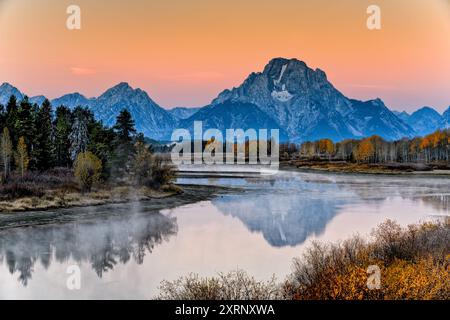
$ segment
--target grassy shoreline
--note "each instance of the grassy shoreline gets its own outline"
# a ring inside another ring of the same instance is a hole
[[[174,185],[167,185],[158,190],[145,187],[118,186],[107,189],[101,188],[88,193],[83,193],[74,191],[66,192],[63,190],[47,190],[44,196],[38,197],[34,196],[22,197],[16,199],[0,201],[0,213],[14,213],[32,211],[36,211],[65,208],[78,207],[95,206],[107,204],[122,203],[132,201],[139,201],[164,198],[179,194],[184,191]]]
[[[284,170],[297,170],[317,172],[323,172],[357,174],[372,174],[395,175],[418,175],[443,176],[450,175],[450,170],[437,167],[412,164],[363,164],[344,162],[312,161],[291,160],[289,161],[281,161],[280,168]]]
[[[121,216],[125,213],[136,214],[133,210],[128,209],[133,206],[133,202],[138,201],[135,196],[127,201],[123,200],[119,201],[114,201],[89,205],[91,208],[84,206],[63,207],[31,210],[19,212],[7,213],[0,213],[0,231],[8,229],[30,227],[41,225],[60,224]],[[219,194],[223,194],[239,192],[239,188],[220,187],[216,186],[193,185],[181,184],[182,192],[162,194],[143,199],[140,203],[145,207],[145,211],[140,213],[147,214],[153,212],[158,212],[164,209],[169,209],[201,201],[209,200],[215,197]]]

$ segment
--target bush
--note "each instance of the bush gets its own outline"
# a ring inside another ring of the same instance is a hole
[[[238,270],[227,274],[219,274],[218,276],[210,278],[202,278],[195,274],[188,275],[172,282],[162,281],[160,288],[161,292],[158,299],[167,300],[269,300],[281,298],[279,287],[274,278],[267,282],[261,282],[257,281],[242,270]]]
[[[101,160],[92,153],[88,151],[78,154],[74,164],[75,177],[79,183],[82,191],[84,192],[87,191],[89,192],[94,184],[98,182],[100,178],[102,170],[102,164]]]
[[[43,188],[39,186],[35,185],[31,183],[20,183],[14,182],[3,185],[0,185],[0,200],[10,200],[25,197],[29,197],[33,196],[37,197],[41,197],[45,194]]]
[[[175,176],[174,169],[173,165],[163,162],[163,160],[159,157],[155,157],[154,162],[152,168],[152,172],[150,186],[159,188],[160,186],[165,185],[170,183],[174,180]]]
[[[417,226],[410,226],[404,229],[392,221],[388,221],[379,226],[373,233],[374,238],[373,242],[366,242],[358,236],[342,243],[329,245],[315,243],[305,254],[302,259],[295,259],[293,272],[284,285],[284,297],[292,299],[450,299],[449,265],[450,251],[450,218],[445,221],[437,223],[427,223]],[[379,266],[381,273],[381,288],[377,290],[370,290],[367,285],[368,274],[366,269],[371,265]]]
[[[8,178],[0,187],[0,199],[5,200],[10,200],[25,197],[41,197],[45,194],[45,190],[58,189],[63,189],[67,190],[76,189],[75,183],[72,170],[65,168],[57,168],[43,172],[38,172],[30,171],[24,172],[23,176],[16,172],[10,174]]]
[[[450,218],[442,222],[415,225],[404,228],[389,220],[379,226],[373,233],[373,241],[367,241],[359,237],[354,237],[346,241],[336,244],[313,243],[301,259],[295,259],[292,273],[282,285],[277,284],[274,278],[267,282],[259,282],[242,271],[237,271],[211,278],[201,278],[197,275],[193,274],[171,282],[163,281],[160,288],[160,299],[214,300],[225,299],[261,300],[268,299],[328,300],[335,299],[345,300],[410,299],[439,299],[446,300],[450,299]],[[369,289],[367,282],[369,278],[368,269],[372,264],[380,267],[380,289]]]

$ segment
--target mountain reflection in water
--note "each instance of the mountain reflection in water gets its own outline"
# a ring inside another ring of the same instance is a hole
[[[251,232],[261,232],[268,243],[272,246],[278,247],[299,245],[312,235],[322,235],[329,221],[339,214],[341,208],[348,204],[364,204],[376,206],[380,205],[390,197],[396,197],[421,202],[438,211],[449,212],[450,194],[449,182],[442,178],[434,179],[429,179],[409,177],[380,177],[369,175],[344,175],[314,174],[311,179],[311,174],[291,174],[282,173],[274,177],[269,176],[264,178],[246,177],[240,179],[228,180],[221,178],[195,179],[185,179],[183,183],[228,184],[236,186],[248,185],[254,192],[248,192],[244,195],[228,195],[212,200],[213,204],[224,214],[239,218]]]
[[[300,256],[304,247],[312,240],[338,241],[357,233],[367,234],[386,218],[393,219],[404,225],[432,217],[449,214],[450,182],[448,178],[365,176],[279,172],[276,176],[260,177],[235,177],[179,178],[178,183],[236,187],[236,191],[228,191],[212,199],[159,211],[152,210],[151,202],[133,203],[118,206],[56,210],[54,214],[64,223],[0,230],[0,280],[5,289],[0,288],[0,297],[39,297],[44,287],[50,289],[45,297],[75,296],[73,292],[66,292],[64,278],[67,266],[77,264],[87,279],[77,297],[95,296],[100,298],[119,297],[125,294],[135,297],[154,295],[160,282],[194,272],[209,276],[238,267],[263,278],[269,277],[274,273],[282,279],[289,271],[292,258]],[[69,213],[81,216],[82,220],[64,220]],[[114,288],[106,283],[115,283]]]

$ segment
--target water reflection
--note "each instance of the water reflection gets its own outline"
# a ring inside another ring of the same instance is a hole
[[[450,194],[449,182],[446,178],[399,177],[395,176],[351,175],[316,174],[307,174],[287,172],[281,172],[277,176],[257,177],[244,177],[232,179],[215,178],[211,177],[204,179],[183,179],[182,183],[201,183],[221,185],[240,186],[244,185],[252,191],[236,195],[228,195],[212,200],[213,204],[224,214],[237,218],[243,222],[250,232],[261,232],[264,238],[271,246],[278,247],[300,245],[311,236],[318,236],[322,234],[330,221],[341,212],[342,207],[349,204],[359,204],[364,206],[380,207],[388,198],[397,197],[407,200],[418,201],[448,215]]]
[[[20,283],[38,296],[42,287],[51,286],[46,279],[56,275],[54,267],[60,265],[79,264],[92,271],[91,288],[99,297],[110,297],[97,287],[101,279],[110,278],[120,284],[116,292],[131,294],[137,290],[137,286],[142,286],[141,291],[147,290],[142,279],[146,278],[153,291],[162,279],[172,279],[187,273],[203,270],[207,276],[237,266],[242,267],[253,274],[271,275],[275,272],[282,277],[289,269],[291,259],[299,254],[298,249],[310,239],[333,241],[340,240],[360,231],[366,233],[387,218],[393,218],[402,223],[414,223],[426,216],[448,214],[450,203],[450,180],[444,178],[386,177],[321,174],[301,174],[281,171],[277,176],[222,178],[207,177],[203,179],[181,178],[179,183],[232,186],[240,188],[234,193],[228,192],[212,200],[167,210],[157,213],[149,202],[139,204],[118,206],[59,210],[54,212],[62,223],[37,227],[11,229],[0,231],[0,278],[9,283],[9,287],[16,289],[16,276]],[[71,210],[89,221],[75,223],[67,217]],[[129,272],[125,281],[119,277],[126,265]],[[36,273],[34,282],[30,283],[33,273]],[[44,282],[42,274],[49,274]],[[142,264],[146,267],[141,269],[135,267]],[[1,295],[6,296],[6,290]]]
[[[301,244],[311,235],[319,235],[323,233],[327,224],[339,211],[339,207],[347,202],[346,198],[350,196],[344,190],[340,190],[336,185],[300,182],[293,179],[275,181],[271,180],[267,182],[272,188],[252,193],[248,193],[244,196],[240,195],[229,195],[213,200],[213,204],[224,214],[237,218],[242,221],[251,232],[262,232],[264,239],[273,247],[294,246]],[[341,193],[341,197],[336,196]]]
[[[29,228],[25,230],[19,229],[4,231],[0,233],[0,262],[5,262],[11,274],[18,273],[18,280],[25,286],[32,277],[33,269],[36,263],[40,262],[44,268],[48,269],[53,260],[59,263],[66,263],[71,260],[77,263],[88,262],[100,279],[105,272],[113,269],[119,263],[125,264],[132,259],[138,264],[142,264],[147,253],[152,253],[154,247],[166,241],[178,231],[176,218],[156,213],[145,216],[110,219],[94,223],[87,223],[45,226]]]

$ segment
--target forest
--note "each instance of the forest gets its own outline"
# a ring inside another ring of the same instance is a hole
[[[47,99],[40,106],[30,103],[27,96],[20,102],[12,95],[5,107],[0,104],[0,166],[1,170],[0,181],[1,200],[13,199],[23,196],[42,196],[46,189],[70,185],[82,193],[90,192],[93,187],[108,184],[122,184],[151,187],[156,189],[170,182],[173,177],[172,167],[153,154],[152,148],[146,143],[143,135],[136,132],[131,114],[126,110],[122,110],[116,120],[116,124],[109,129],[96,119],[88,108],[76,107],[73,111],[64,106],[59,106],[54,110]]]
[[[348,139],[335,143],[329,139],[323,139],[315,141],[308,141],[303,143],[299,146],[295,144],[284,144],[280,145],[280,155],[286,159],[291,159],[295,157],[308,160],[321,160],[340,161],[375,164],[384,163],[426,163],[424,164],[443,162],[448,163],[450,159],[450,129],[437,131],[424,137],[417,137],[410,139],[406,138],[395,141],[388,141],[376,135],[361,140],[353,139]]]

